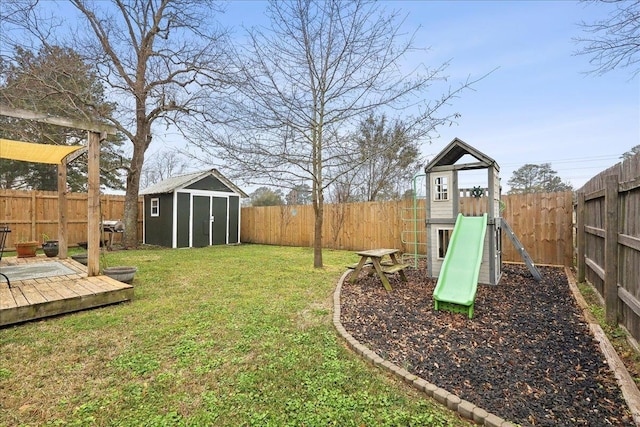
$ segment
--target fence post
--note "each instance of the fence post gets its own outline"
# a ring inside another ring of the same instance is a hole
[[[585,282],[585,231],[584,227],[585,217],[584,219],[585,211],[585,193],[580,191],[577,195],[576,225],[576,239],[577,251],[576,249],[577,279],[578,283]]]
[[[604,286],[605,308],[605,315],[607,323],[613,326],[617,326],[618,296],[618,291],[617,287],[618,277],[618,202],[618,185],[619,179],[618,175],[607,175],[605,182],[605,272]]]

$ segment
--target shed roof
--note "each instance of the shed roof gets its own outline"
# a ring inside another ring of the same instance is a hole
[[[150,186],[140,191],[141,195],[159,194],[170,193],[175,190],[184,188],[208,176],[212,176],[216,178],[233,191],[237,193],[244,198],[250,197],[247,194],[229,180],[216,169],[211,169],[209,170],[191,173],[168,178]]]
[[[459,165],[455,168],[459,170],[495,167],[499,172],[499,167],[495,160],[476,149],[458,138],[454,138],[449,145],[442,150],[435,158],[426,165],[425,172],[429,172],[433,169],[437,167],[452,166],[465,155],[470,155],[475,158],[478,162]]]

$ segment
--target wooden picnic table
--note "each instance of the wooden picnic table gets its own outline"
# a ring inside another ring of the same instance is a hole
[[[400,251],[397,249],[373,249],[357,252],[355,253],[361,257],[351,276],[350,282],[354,283],[363,267],[367,265],[372,265],[380,278],[386,290],[391,292],[392,288],[385,274],[399,273],[402,280],[406,282],[407,280],[403,270],[410,265],[399,263],[396,254]],[[381,260],[386,256],[389,256],[391,262],[385,262]]]

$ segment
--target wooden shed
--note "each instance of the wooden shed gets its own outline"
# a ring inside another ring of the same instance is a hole
[[[176,176],[157,183],[141,191],[140,194],[144,196],[144,208],[143,239],[144,243],[174,248],[195,247],[202,247],[211,245],[236,244],[240,242],[240,199],[249,196],[215,169],[205,171]]]

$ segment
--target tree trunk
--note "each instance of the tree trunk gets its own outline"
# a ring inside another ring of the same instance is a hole
[[[323,268],[322,243],[323,212],[323,205],[322,200],[318,200],[314,205],[315,216],[314,237],[314,268]]]
[[[136,248],[138,244],[137,227],[139,211],[138,210],[138,192],[130,183],[131,174],[128,175],[127,182],[127,187],[125,197],[124,216],[123,221],[125,229],[123,240],[123,244],[125,248]]]
[[[314,268],[322,268],[323,266],[322,247],[323,249],[322,240],[323,212],[323,195],[319,188],[318,184],[314,179],[313,186],[313,204],[315,217],[314,226]]]
[[[144,161],[144,153],[148,144],[146,142],[147,137],[145,134],[143,142],[134,141],[134,149],[129,172],[127,176],[127,183],[125,196],[124,215],[123,221],[125,228],[123,239],[123,245],[127,248],[136,248],[139,242],[138,233],[138,221],[139,215],[138,202],[140,182],[142,166]],[[136,141],[141,137],[137,136]]]

